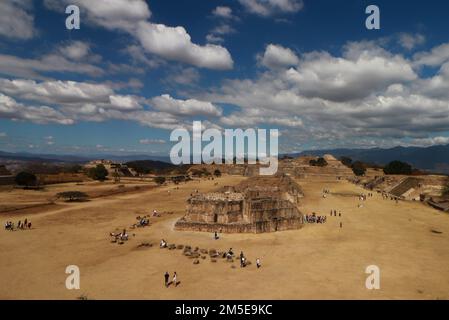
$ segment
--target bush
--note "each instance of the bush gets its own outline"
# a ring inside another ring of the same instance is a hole
[[[351,168],[352,164],[352,159],[348,157],[344,156],[343,155],[340,159],[340,160],[342,163],[344,165],[350,168]]]
[[[361,176],[365,175],[366,171],[366,165],[363,163],[359,161],[355,161],[351,166],[353,173],[357,176]]]
[[[165,177],[159,176],[157,177],[155,177],[154,180],[158,185],[161,185],[165,183],[166,179]]]
[[[100,164],[95,167],[96,168],[91,168],[88,170],[87,175],[91,178],[95,180],[102,181],[106,180],[107,175],[108,177],[108,172],[104,165],[102,164]]]
[[[69,191],[65,192],[62,192],[57,194],[57,197],[66,199],[68,201],[82,201],[87,199],[88,197],[89,196],[85,193],[78,191]]]
[[[397,174],[408,175],[412,174],[412,166],[407,163],[406,163],[399,161],[391,161],[384,169],[384,173],[389,175],[393,174]]]
[[[216,169],[214,172],[214,176],[218,177],[222,177],[220,176],[222,175],[220,170]]]
[[[328,165],[327,161],[323,158],[321,157],[316,160],[310,160],[309,164],[312,166],[324,167]]]
[[[36,186],[37,184],[37,178],[34,174],[27,172],[21,172],[15,177],[15,181],[17,185],[22,186],[28,187],[31,186]]]

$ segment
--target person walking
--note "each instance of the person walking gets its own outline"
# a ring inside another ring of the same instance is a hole
[[[168,272],[166,272],[164,276],[165,284],[166,287],[168,287],[169,281],[169,277],[170,277]]]

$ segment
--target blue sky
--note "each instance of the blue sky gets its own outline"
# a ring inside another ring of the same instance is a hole
[[[191,126],[193,120],[202,120],[205,127],[230,128],[275,128],[280,130],[280,152],[291,152],[317,148],[354,147],[389,147],[399,145],[424,146],[449,143],[449,26],[447,1],[428,0],[424,3],[415,1],[307,0],[215,0],[211,1],[77,0],[5,0],[0,3],[0,150],[73,154],[114,153],[167,155],[172,145],[168,138],[173,129]],[[81,30],[66,30],[64,8],[70,4],[77,4],[81,11]],[[380,8],[381,30],[365,29],[365,7],[373,3]]]

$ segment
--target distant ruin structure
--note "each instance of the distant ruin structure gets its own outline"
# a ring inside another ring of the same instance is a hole
[[[273,232],[300,228],[303,223],[303,216],[298,207],[303,194],[299,185],[287,175],[268,177],[252,177],[235,187],[226,187],[214,193],[194,194],[188,199],[187,211],[185,216],[176,222],[175,229],[181,230],[227,233],[254,233]]]

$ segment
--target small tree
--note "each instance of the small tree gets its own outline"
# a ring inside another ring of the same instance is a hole
[[[348,167],[351,167],[352,165],[352,159],[348,157],[344,156],[343,155],[340,159],[340,160],[342,163],[344,165]]]
[[[107,175],[108,177],[108,172],[104,165],[102,164],[100,164],[95,167],[88,170],[87,175],[91,178],[95,180],[102,181],[106,180]]]
[[[385,165],[384,172],[386,174],[397,174],[410,175],[412,172],[412,166],[407,163],[399,161],[391,161],[386,167]]]
[[[15,180],[16,184],[20,186],[26,186],[24,187],[35,186],[37,183],[37,178],[34,174],[27,172],[19,172],[15,178]]]
[[[366,165],[359,161],[357,161],[353,163],[351,167],[353,172],[356,176],[361,176],[365,175],[366,171]]]
[[[158,185],[161,185],[165,183],[166,182],[166,178],[162,176],[157,176],[159,177],[155,177],[154,180]]]
[[[87,200],[88,196],[87,194],[79,191],[69,191],[65,192],[62,192],[57,194],[57,197],[66,199],[66,201],[71,201],[69,202],[78,201],[83,201]]]
[[[324,167],[328,165],[327,161],[323,158],[321,157],[316,160],[312,159],[313,160],[310,160],[309,164],[312,166]]]
[[[218,177],[222,177],[220,176],[222,175],[220,170],[216,169],[214,172],[214,176]]]

